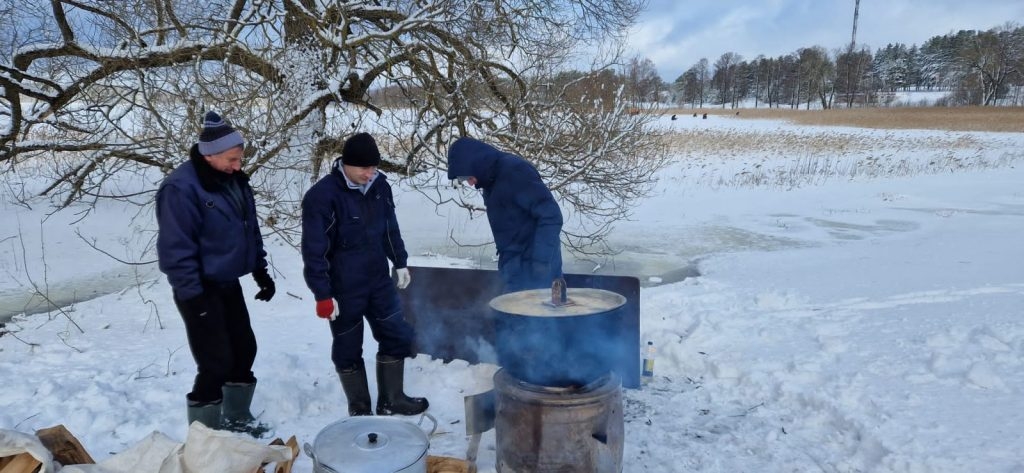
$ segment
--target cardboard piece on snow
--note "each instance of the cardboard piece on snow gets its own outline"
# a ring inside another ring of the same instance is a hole
[[[292,473],[292,469],[294,461],[297,457],[300,451],[300,449],[296,438],[293,434],[286,443],[279,438],[275,438],[269,445],[283,445],[289,447],[291,450],[291,459],[283,462],[278,462],[275,467],[274,473]]]
[[[41,462],[28,453],[22,453],[17,455],[3,458],[0,458],[0,473],[35,473],[41,465]]]
[[[0,429],[0,458],[11,457],[16,457],[22,454],[27,454],[34,460],[39,462],[39,473],[49,473],[54,471],[53,460],[52,455],[36,436],[12,430]],[[23,458],[18,460],[19,464],[28,460]],[[12,459],[4,468],[8,467],[15,461]],[[37,467],[33,466],[33,470]]]
[[[91,464],[96,463],[75,436],[71,434],[63,424],[62,424],[36,431],[36,435],[44,446],[53,454],[53,459],[63,465],[80,464]]]

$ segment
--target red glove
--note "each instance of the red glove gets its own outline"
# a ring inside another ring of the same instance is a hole
[[[333,299],[318,300],[316,304],[316,313],[318,317],[334,321],[339,313],[337,301]]]

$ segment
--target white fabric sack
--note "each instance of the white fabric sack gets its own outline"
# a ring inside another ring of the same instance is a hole
[[[189,428],[188,436],[184,444],[175,442],[160,432],[154,432],[134,446],[95,465],[75,465],[61,469],[59,473],[254,473],[263,463],[284,462],[292,459],[291,447],[266,445],[232,432],[213,430],[198,422],[193,422]]]
[[[265,462],[283,462],[292,459],[292,451],[290,447],[282,445],[266,445],[235,433],[210,429],[199,422],[193,422],[190,426],[187,440],[182,448],[177,451],[177,455],[168,456],[158,473],[253,473]]]
[[[114,455],[93,465],[84,464],[68,466],[61,469],[59,473],[104,473],[159,472],[162,464],[167,457],[175,453],[181,445],[160,432],[154,432],[123,452]]]
[[[49,473],[54,471],[53,460],[52,455],[49,451],[41,442],[37,436],[12,430],[0,429],[0,458],[4,457],[17,455],[23,453],[28,453],[42,464],[40,473]]]

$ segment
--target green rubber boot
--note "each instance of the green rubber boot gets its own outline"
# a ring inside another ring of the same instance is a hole
[[[222,388],[223,397],[222,428],[226,430],[247,434],[255,438],[260,438],[270,430],[269,426],[257,421],[250,411],[250,407],[254,392],[256,383],[245,384],[239,383],[227,383]]]
[[[207,402],[199,402],[187,400],[187,418],[190,426],[195,420],[212,429],[221,429],[221,415],[222,405],[221,401]]]

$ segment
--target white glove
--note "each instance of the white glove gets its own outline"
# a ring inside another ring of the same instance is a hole
[[[396,274],[397,280],[396,284],[399,289],[405,289],[411,282],[411,276],[407,268],[401,268],[396,270]]]

